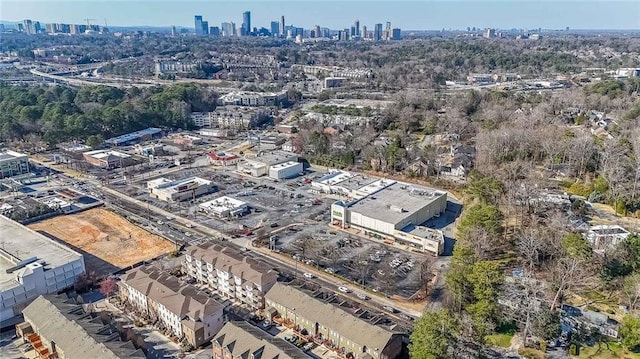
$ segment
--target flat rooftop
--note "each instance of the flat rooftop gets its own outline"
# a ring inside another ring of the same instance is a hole
[[[152,128],[154,127],[126,134],[108,139],[104,142],[116,144],[133,140],[135,140],[147,135],[153,135],[161,133],[163,131],[159,128]]]
[[[5,277],[6,270],[17,265],[18,263],[35,257],[46,262],[45,269],[58,267],[82,257],[80,253],[74,251],[37,232],[30,229],[4,216],[0,216],[0,259],[0,270],[3,274],[0,275],[0,290],[4,290],[9,287],[13,286],[13,274],[8,282]]]
[[[350,173],[341,171],[337,171],[328,174],[315,181],[321,184],[330,185],[334,185],[354,176]]]
[[[22,157],[26,157],[26,155],[14,151],[8,150],[3,150],[5,151],[0,151],[0,161],[8,160]]]
[[[360,213],[367,217],[391,223],[398,223],[415,212],[442,196],[446,196],[446,192],[439,191],[434,189],[397,182],[376,193],[359,200],[345,204],[351,211]]]
[[[380,180],[377,178],[369,177],[358,174],[352,177],[347,178],[340,182],[335,183],[335,185],[345,188],[349,190],[358,190]]]
[[[223,196],[213,200],[205,202],[199,205],[202,209],[203,208],[207,210],[217,211],[232,210],[246,205],[247,203],[227,196]]]
[[[99,159],[106,159],[110,157],[127,158],[131,157],[130,155],[120,152],[112,150],[97,150],[93,151],[85,152],[84,155],[90,156]]]
[[[281,151],[274,151],[272,152],[267,152],[252,158],[247,158],[247,161],[251,161],[263,163],[269,166],[279,162],[284,162],[293,158],[297,159],[297,155],[289,152]]]

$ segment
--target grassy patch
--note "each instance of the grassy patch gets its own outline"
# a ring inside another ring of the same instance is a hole
[[[598,345],[591,347],[580,347],[580,354],[578,358],[601,359],[640,359],[640,353],[633,353],[621,347],[618,343],[610,342],[607,347],[607,343],[602,343],[599,348]]]
[[[518,351],[518,354],[523,357],[529,359],[545,359],[546,355],[542,351],[531,348],[523,348]]]
[[[492,334],[494,335],[489,335],[485,337],[486,344],[496,347],[506,348],[510,347],[511,339],[513,338],[513,334]]]

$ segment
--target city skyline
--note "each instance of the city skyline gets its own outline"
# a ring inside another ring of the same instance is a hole
[[[483,28],[488,27],[506,29],[512,28],[581,29],[640,29],[640,2],[624,1],[556,2],[544,1],[411,1],[398,2],[354,0],[340,3],[340,11],[336,11],[336,1],[321,2],[302,0],[296,2],[284,1],[251,1],[247,2],[203,1],[175,2],[142,0],[134,1],[74,1],[32,0],[20,1],[8,0],[0,5],[3,21],[18,22],[28,18],[45,23],[84,23],[84,18],[97,18],[96,23],[106,22],[111,26],[176,26],[193,28],[193,15],[197,14],[208,20],[209,26],[219,26],[224,22],[235,22],[240,28],[243,22],[243,12],[251,11],[251,27],[270,29],[271,21],[276,21],[282,16],[287,17],[287,24],[309,29],[317,25],[333,29],[342,29],[356,20],[373,30],[374,24],[389,21],[396,27],[409,30],[465,29],[469,27]],[[623,8],[629,11],[619,11]]]

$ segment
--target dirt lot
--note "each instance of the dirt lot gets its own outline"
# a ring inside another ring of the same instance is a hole
[[[29,225],[31,229],[44,232],[67,243],[85,255],[85,263],[87,268],[101,275],[168,252],[175,248],[172,243],[156,235],[151,234],[144,230],[130,223],[118,215],[104,209],[98,208],[71,215],[56,217]]]

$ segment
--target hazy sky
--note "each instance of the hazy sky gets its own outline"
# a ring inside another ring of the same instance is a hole
[[[104,24],[105,17],[108,25],[193,26],[193,16],[201,13],[211,26],[217,26],[224,21],[232,21],[239,25],[242,23],[242,12],[248,10],[252,12],[252,27],[268,27],[271,20],[279,20],[283,14],[287,24],[308,28],[317,25],[336,29],[349,27],[358,18],[361,24],[372,28],[375,23],[391,22],[393,27],[405,29],[463,29],[467,27],[524,28],[545,28],[562,29],[568,26],[573,29],[640,29],[640,0],[591,1],[573,0],[556,1],[550,0],[468,0],[464,1],[448,0],[433,1],[429,0],[400,1],[364,0],[312,0],[278,1],[257,0],[251,1],[186,0],[0,0],[0,20],[17,21],[28,18],[42,22],[83,23],[85,18],[94,18],[93,23]]]

